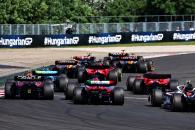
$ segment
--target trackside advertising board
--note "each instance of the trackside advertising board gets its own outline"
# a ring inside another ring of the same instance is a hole
[[[194,41],[195,39],[195,31],[181,31],[177,32],[137,32],[117,33],[110,33],[90,34],[86,34],[58,35],[0,35],[0,47],[3,48],[14,48],[41,47],[50,47],[48,46],[56,47],[67,46],[88,45],[100,45],[117,44],[130,43],[128,44],[135,43],[144,43],[161,42],[182,41]]]

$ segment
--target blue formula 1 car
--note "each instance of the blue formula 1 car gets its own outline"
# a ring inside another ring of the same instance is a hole
[[[74,104],[78,104],[93,103],[97,104],[102,103],[111,103],[115,105],[123,105],[124,103],[124,89],[120,87],[116,87],[116,82],[114,81],[101,81],[96,78],[95,78],[91,80],[88,80],[83,84],[74,88],[73,95],[73,100]]]
[[[162,108],[168,109],[172,111],[180,111],[193,110],[195,107],[195,88],[191,85],[193,84],[188,83],[184,85],[179,85],[174,91],[170,91],[172,90],[163,93],[161,90],[154,90],[154,93],[152,97],[151,98],[151,102],[155,102],[157,101],[162,103]]]
[[[45,77],[43,78],[49,80],[54,83],[54,90],[57,91],[64,91],[67,86],[68,82],[68,77],[64,74],[60,74],[59,71],[55,71],[51,70],[49,68],[45,68],[38,70],[34,70],[33,73],[33,75]]]

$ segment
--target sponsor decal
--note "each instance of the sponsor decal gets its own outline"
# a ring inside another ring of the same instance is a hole
[[[152,33],[149,35],[144,35],[136,34],[132,34],[131,39],[132,42],[147,42],[158,41],[162,41],[164,36],[164,35],[160,33],[161,34],[152,34]]]
[[[117,35],[113,36],[107,35],[109,36],[89,36],[88,43],[91,44],[100,44],[115,43],[119,43],[121,40],[122,39],[122,35]]]
[[[79,42],[79,37],[75,37],[69,38],[65,37],[63,38],[59,38],[45,37],[44,41],[44,45],[47,46],[48,45],[52,46],[56,46],[71,45],[77,45]]]
[[[174,33],[173,36],[173,40],[185,40],[186,41],[191,40],[195,40],[195,33],[186,33],[188,34],[180,33]]]
[[[9,47],[18,46],[31,46],[31,45],[33,41],[33,39],[29,37],[25,38],[21,38],[19,37],[15,39],[8,38],[10,39],[2,38],[0,40],[0,46],[11,46]]]

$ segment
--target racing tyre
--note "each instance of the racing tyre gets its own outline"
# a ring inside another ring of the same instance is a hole
[[[78,77],[77,75],[78,79],[79,84],[80,83],[84,83],[85,77],[85,71],[83,69],[79,69],[78,72]]]
[[[173,91],[177,90],[177,87],[179,84],[178,80],[172,80],[174,79],[170,80],[170,84],[169,85],[171,90]]]
[[[148,71],[147,66],[148,65],[144,62],[139,62],[138,65],[138,69],[140,73],[146,73]]]
[[[143,94],[144,90],[143,86],[144,88],[144,81],[141,79],[135,79],[133,87],[133,93],[136,94]]]
[[[54,96],[54,84],[50,82],[46,81],[43,88],[44,89],[43,92],[44,99],[51,100],[53,100]]]
[[[113,93],[113,104],[116,105],[123,105],[124,103],[124,89],[119,87],[115,87],[117,88],[114,88]]]
[[[66,75],[62,74],[62,76],[61,74],[58,80],[58,86],[61,91],[65,91],[67,87],[68,81],[68,77]]]
[[[148,71],[152,71],[153,69],[153,62],[154,61],[150,60],[145,61],[147,62],[147,65]]]
[[[4,90],[5,94],[5,98],[8,99],[14,98],[14,82],[7,82],[6,81]]]
[[[129,76],[127,79],[126,85],[127,87],[127,91],[132,91],[135,79],[137,78],[133,76]]]
[[[163,94],[162,90],[158,89],[154,89],[152,90],[151,99],[151,105],[154,106],[160,106],[163,102]]]
[[[67,86],[67,90],[65,92],[66,99],[68,100],[72,99],[73,95],[74,88],[78,87],[79,86],[75,83],[69,83]]]
[[[116,69],[116,70],[118,74],[118,81],[120,82],[122,79],[122,70],[119,68]]]
[[[172,101],[173,99],[172,104],[172,111],[183,111],[184,110],[184,106],[183,95],[179,93],[175,93],[173,96],[173,97]]]
[[[117,84],[118,82],[118,74],[116,70],[113,70],[109,72],[108,79],[116,82]]]
[[[75,87],[74,90],[73,99],[73,103],[76,104],[80,104],[84,103],[83,97],[82,94],[82,88],[78,87]]]

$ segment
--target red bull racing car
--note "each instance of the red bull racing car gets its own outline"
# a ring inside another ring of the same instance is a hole
[[[45,80],[43,77],[39,76],[26,76],[22,75],[20,76],[14,76],[16,77],[12,80],[7,80],[5,84],[5,97],[6,99],[21,98],[25,99],[30,98],[39,98],[48,99],[52,100],[54,97],[54,83],[49,80]]]

